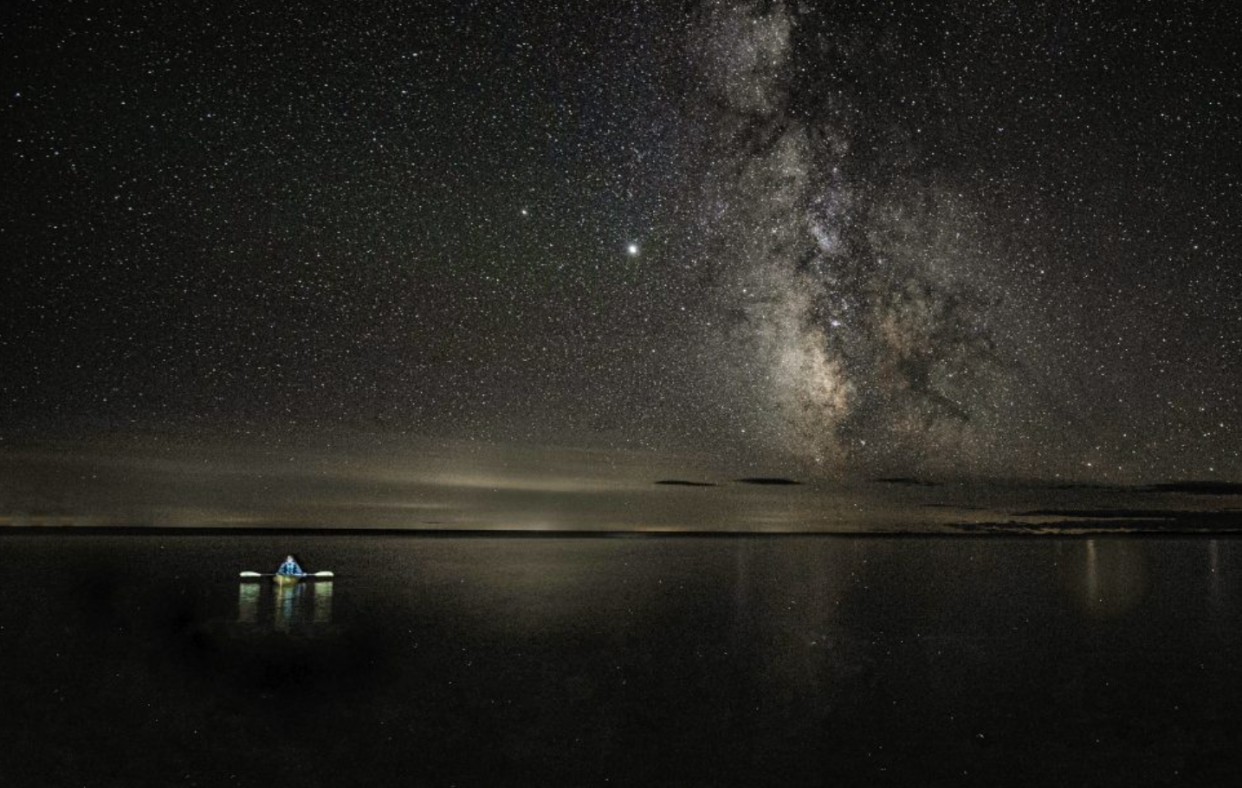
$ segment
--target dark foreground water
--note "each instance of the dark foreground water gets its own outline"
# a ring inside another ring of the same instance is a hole
[[[541,785],[1211,785],[1230,779],[1242,764],[1242,542],[1212,539],[1102,538],[635,537],[625,538],[74,536],[0,536],[0,786]],[[334,569],[337,579],[288,592],[235,579],[241,569],[269,571],[289,549],[313,569]]]

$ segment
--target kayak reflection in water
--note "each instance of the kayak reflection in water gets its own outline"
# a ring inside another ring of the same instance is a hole
[[[300,577],[306,574],[296,561],[292,555],[288,555],[283,563],[277,571],[277,575],[294,576]]]

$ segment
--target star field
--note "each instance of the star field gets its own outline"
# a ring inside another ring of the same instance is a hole
[[[985,474],[1127,481],[1169,477],[1241,478],[1242,276],[1236,262],[1242,216],[1238,12],[1221,3],[1166,6],[731,2],[600,4],[516,2],[335,5],[301,4],[21,3],[0,13],[0,137],[8,186],[0,192],[0,248],[6,271],[0,302],[0,435],[8,443],[63,436],[158,432],[249,439],[345,431],[503,442],[714,453],[740,465],[776,463],[810,473]]]

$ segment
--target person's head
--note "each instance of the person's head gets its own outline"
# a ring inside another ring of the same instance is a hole
[[[294,557],[291,555],[287,555],[286,560],[286,562],[294,562]]]

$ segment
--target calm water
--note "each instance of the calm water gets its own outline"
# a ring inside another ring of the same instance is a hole
[[[0,538],[0,780],[2,786],[269,785],[276,780],[304,785],[992,785],[1199,785],[1219,783],[1239,768],[1242,739],[1242,542],[1210,539],[1073,539],[797,537],[705,538],[485,538],[12,536]],[[270,571],[290,549],[309,569],[334,569],[337,579],[287,593],[235,579],[241,569]]]

